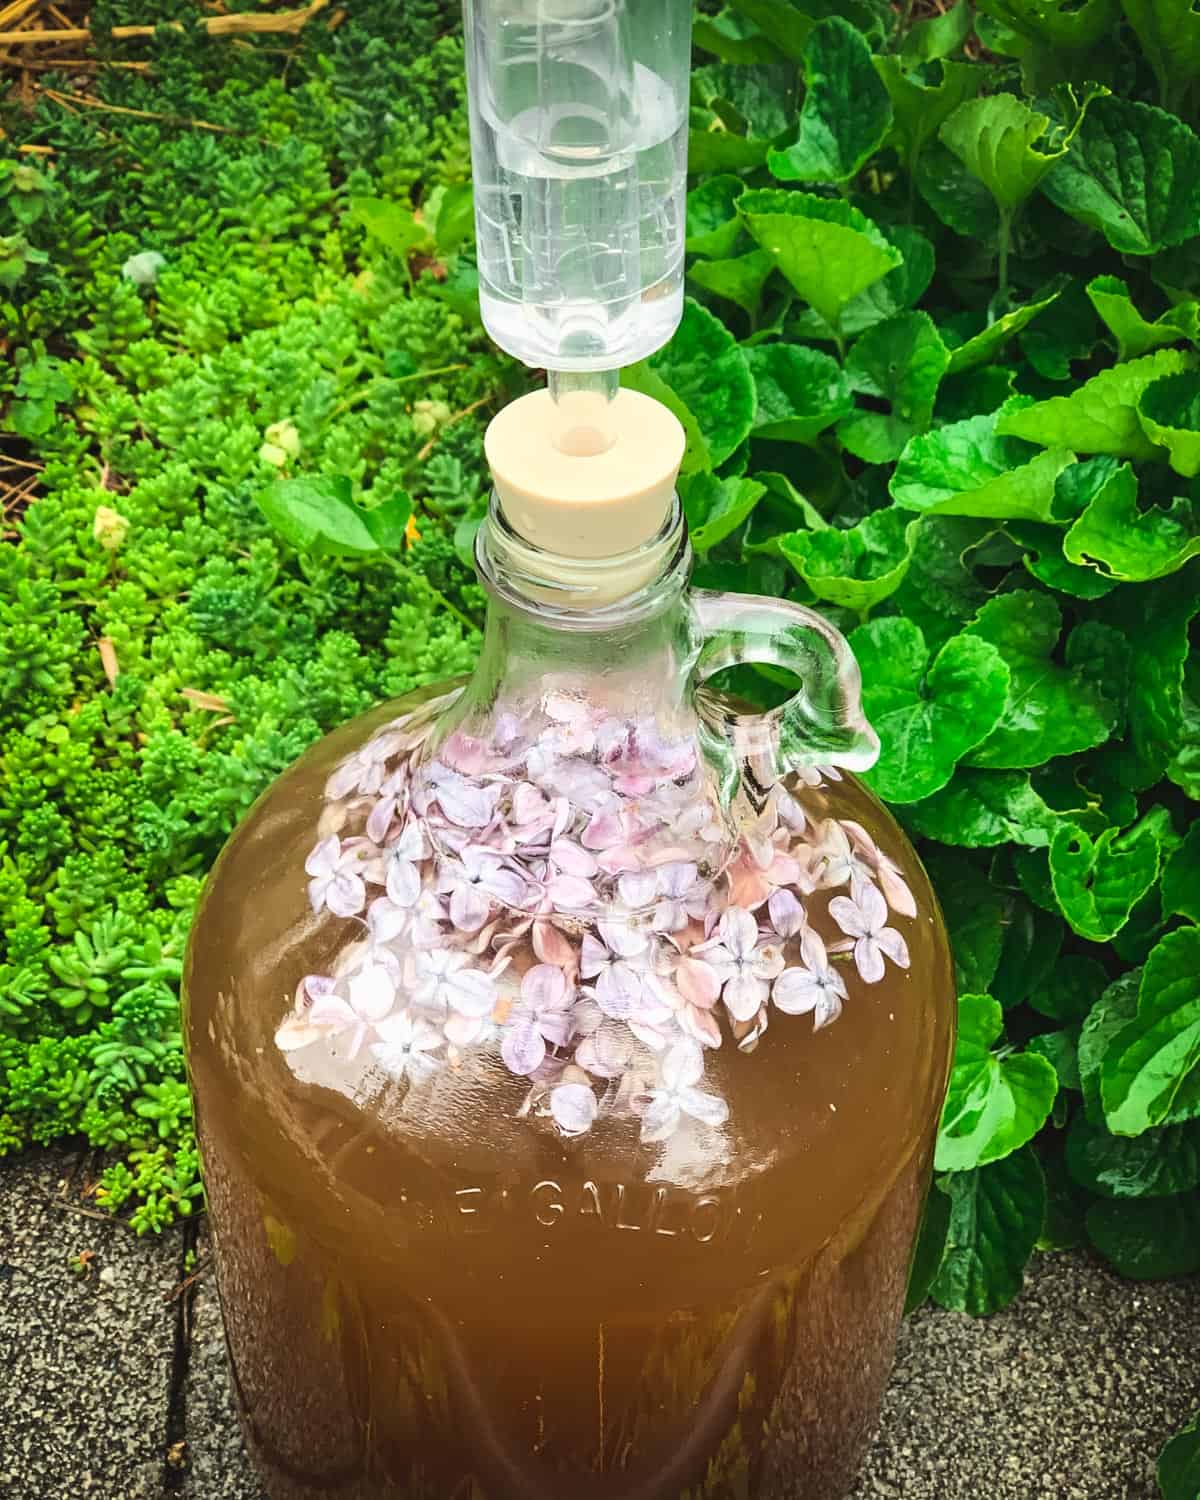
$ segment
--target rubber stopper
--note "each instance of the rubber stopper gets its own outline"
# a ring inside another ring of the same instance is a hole
[[[611,401],[590,392],[571,393],[557,404],[544,389],[510,402],[488,425],[484,446],[501,508],[510,526],[529,543],[549,553],[578,560],[613,557],[636,549],[658,536],[670,512],[686,441],[683,425],[662,403],[635,391],[621,388]]]

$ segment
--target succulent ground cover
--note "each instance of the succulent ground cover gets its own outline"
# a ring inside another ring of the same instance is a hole
[[[699,15],[693,88],[687,312],[674,342],[624,378],[673,405],[689,433],[681,491],[703,584],[813,602],[850,635],[884,753],[869,779],[917,839],[947,911],[963,994],[958,1055],[913,1287],[949,1306],[987,1313],[1015,1295],[1032,1249],[1088,1243],[1131,1278],[1200,1270],[1200,656],[1194,646],[1200,599],[1200,32],[1186,0],[1088,0],[1072,7],[1002,0],[921,13],[866,0],[740,0]],[[4,540],[0,554],[0,1144],[78,1133],[123,1154],[98,1196],[148,1229],[200,1204],[175,1012],[181,948],[200,881],[222,840],[257,792],[318,735],[374,700],[470,666],[482,600],[463,561],[482,504],[481,421],[528,378],[488,350],[475,313],[461,46],[451,11],[419,0],[315,20],[284,45],[253,39],[234,49],[197,31],[191,6],[119,3],[94,8],[92,58],[137,63],[0,91],[0,287]],[[108,27],[175,16],[186,24],[151,41],[111,42]],[[1183,1496],[1196,1434],[1178,1439],[1163,1482]]]

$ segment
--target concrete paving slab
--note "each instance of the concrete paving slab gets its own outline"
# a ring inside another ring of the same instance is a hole
[[[57,1153],[34,1153],[0,1166],[0,1495],[13,1500],[69,1500],[83,1495],[101,1500],[157,1500],[163,1492],[166,1414],[176,1315],[169,1302],[180,1252],[180,1233],[140,1241],[127,1227],[75,1214],[57,1205],[61,1184],[84,1171],[86,1158]],[[95,1255],[85,1275],[71,1269],[70,1258],[88,1250]],[[78,1191],[68,1189],[68,1202],[79,1205]]]

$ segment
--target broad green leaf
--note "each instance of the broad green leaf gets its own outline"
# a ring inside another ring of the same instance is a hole
[[[1187,664],[1181,701],[1180,730],[1173,756],[1166,769],[1170,780],[1193,800],[1200,801],[1200,659],[1192,658]]]
[[[1054,165],[1041,187],[1058,208],[1103,233],[1115,250],[1134,255],[1149,255],[1194,236],[1200,219],[1200,138],[1179,119],[1149,105],[1111,96],[1092,102],[1066,156]]]
[[[936,649],[972,619],[989,594],[970,567],[971,554],[982,535],[990,534],[990,523],[969,518],[928,516],[917,536],[910,569],[893,600],[893,607],[917,624],[931,649]]]
[[[934,416],[941,422],[947,424],[977,416],[988,416],[1015,397],[1015,369],[1010,366],[987,365],[979,367],[958,376],[946,376],[940,388]]]
[[[777,48],[752,22],[734,10],[726,8],[714,15],[697,14],[694,18],[692,37],[694,45],[730,63],[767,63],[777,60]]]
[[[1014,895],[1011,907],[999,964],[992,985],[992,995],[1006,1011],[1023,1003],[1044,985],[1058,958],[1065,930],[1062,920]]]
[[[398,491],[380,503],[362,510],[364,523],[379,548],[385,550],[399,550],[405,543],[413,508],[411,497],[404,491]]]
[[[910,1267],[904,1310],[905,1317],[924,1303],[942,1262],[949,1228],[951,1207],[950,1200],[940,1188],[935,1180],[929,1188]]]
[[[796,88],[795,69],[776,62],[747,66],[719,63],[693,69],[691,76],[692,107],[689,119],[689,169],[694,173],[738,171],[763,164],[771,142],[788,129],[794,117]]]
[[[706,290],[741,307],[753,321],[757,319],[765,285],[775,268],[772,258],[764,251],[757,249],[739,257],[723,260],[694,262],[687,273],[690,280]]]
[[[741,349],[721,322],[692,299],[685,299],[684,314],[672,340],[646,361],[622,370],[622,383],[650,395],[661,396],[656,381],[667,388],[692,418],[685,472],[716,467],[727,459],[750,433],[754,415],[754,384]],[[653,379],[645,382],[638,377],[644,369]]]
[[[432,251],[435,247],[434,240],[427,225],[417,219],[411,206],[399,200],[379,197],[355,196],[350,199],[349,208],[351,218],[362,224],[368,235],[393,254],[405,257],[417,250]]]
[[[743,356],[754,383],[756,402],[752,431],[756,437],[807,443],[851,409],[852,399],[847,381],[837,361],[818,350],[802,345],[771,343],[746,349]]]
[[[1157,880],[1164,827],[1170,827],[1169,815],[1164,808],[1156,808],[1125,834],[1114,828],[1105,829],[1095,840],[1074,823],[1066,822],[1055,833],[1050,850],[1050,870],[1055,896],[1066,919],[1079,935],[1093,942],[1107,942],[1125,925],[1134,906]]]
[[[1115,1136],[1106,1129],[1092,1124],[1082,1113],[1073,1121],[1066,1140],[1066,1158],[1071,1175],[1079,1185],[1105,1198],[1161,1197],[1189,1191],[1200,1185],[1200,1121],[1150,1130],[1135,1138]]]
[[[1037,848],[1048,848],[1061,817],[1032,789],[1028,774],[1012,771],[983,771],[961,766],[945,788],[906,811],[906,820],[920,835],[948,844],[969,847],[993,847],[1010,842]]]
[[[981,181],[971,173],[958,156],[938,141],[929,141],[916,162],[915,180],[922,197],[941,221],[956,233],[986,242],[992,242],[1000,231],[1000,216],[996,201]]]
[[[1035,189],[1052,166],[1066,154],[1067,144],[1056,144],[1047,150],[1037,149],[1036,143],[1046,141],[1051,122],[1048,116],[1037,113],[1012,95],[1003,93],[964,101],[944,122],[939,130],[939,138],[986,187],[1004,215],[1010,215]]]
[[[451,255],[473,241],[475,230],[473,191],[470,183],[460,183],[434,190],[422,207],[423,218],[432,223],[435,246],[439,255]]]
[[[1074,522],[1062,540],[1063,553],[1071,563],[1096,569],[1100,576],[1123,582],[1146,582],[1174,572],[1200,551],[1200,527],[1191,500],[1177,497],[1169,511],[1155,505],[1141,511],[1137,502],[1137,479],[1131,467],[1124,464],[1112,474],[1083,514]]]
[[[980,0],[980,8],[1019,36],[1053,49],[1080,50],[1093,46],[1111,33],[1119,14],[1117,0],[1083,0],[1082,5],[1074,0]]]
[[[1122,7],[1159,85],[1159,101],[1165,109],[1178,109],[1184,94],[1200,75],[1200,15],[1189,0],[1121,0]],[[1195,1488],[1200,1495],[1200,1481]]]
[[[872,40],[881,43],[885,39],[884,18],[890,19],[890,14],[885,8],[873,6],[868,0],[804,0],[803,5],[790,0],[733,0],[734,8],[754,23],[774,44],[784,56],[799,61],[803,60],[805,46],[814,27],[819,21],[831,16],[843,16]]]
[[[912,72],[912,64],[901,55],[884,54],[875,56],[873,64],[890,98],[894,115],[893,138],[907,170],[912,173],[927,145],[934,140],[941,125],[963,102],[976,96],[988,78],[989,70],[980,66],[963,63],[941,62],[937,84],[925,82],[925,69],[922,73]],[[963,2],[956,9],[967,13],[969,26],[969,7]]]
[[[1050,447],[1058,445],[1080,452],[1136,459],[1153,459],[1159,451],[1144,431],[1138,412],[1138,403],[1146,387],[1163,376],[1195,367],[1195,357],[1182,351],[1168,349],[1114,366],[1093,377],[1068,396],[1058,396],[1030,405],[1009,408],[999,420],[997,431]]]
[[[1026,1053],[1048,1061],[1054,1070],[1059,1090],[1078,1092],[1081,1087],[1078,1066],[1077,1050],[1078,1026],[1039,1034],[1027,1042]],[[1057,1097],[1054,1111],[1056,1118],[1061,1110],[1068,1108],[1068,1101]]]
[[[767,489],[776,500],[783,501],[785,508],[794,512],[794,519],[802,522],[806,528],[816,530],[824,529],[828,524],[822,515],[805,496],[800,493],[786,476],[780,473],[764,471],[755,476]]]
[[[776,63],[746,66],[717,63],[693,69],[690,82],[693,105],[711,111],[725,128],[748,141],[762,142],[764,147],[789,128],[794,118],[797,89],[796,71],[785,63]],[[694,163],[689,163],[693,171],[708,170]]]
[[[889,226],[888,241],[904,256],[901,263],[846,304],[841,314],[840,333],[844,339],[855,338],[881,322],[915,305],[925,293],[933,277],[935,262],[933,246],[925,236],[909,226]],[[795,337],[825,341],[836,341],[839,334],[812,309],[808,308],[790,321],[789,332]]]
[[[1193,561],[1155,586],[1153,608],[1147,609],[1140,598],[1126,601],[1123,589],[1104,604],[1105,618],[1128,637],[1132,651],[1128,708],[1129,723],[1127,741],[1114,756],[1122,784],[1135,791],[1145,790],[1160,778],[1177,753],[1183,736],[1183,674],[1188,652],[1188,625],[1200,606],[1200,562]]]
[[[811,32],[804,50],[805,94],[799,121],[799,136],[791,146],[769,152],[768,165],[773,175],[781,181],[845,182],[854,177],[882,143],[892,124],[892,109],[889,97],[873,66],[871,51],[860,31],[838,16],[819,22]]]
[[[732,255],[740,235],[744,233],[744,227],[737,213],[737,200],[745,188],[744,180],[731,174],[721,174],[710,178],[686,195],[686,252],[719,259]]]
[[[1166,915],[1179,914],[1194,922],[1200,923],[1200,820],[1193,823],[1184,839],[1170,855],[1164,867],[1162,881],[1162,894],[1163,910]]]
[[[1089,566],[1081,566],[1067,558],[1064,552],[1064,537],[1060,526],[1030,522],[1008,522],[1005,526],[1006,535],[1025,550],[1024,565],[1030,574],[1053,590],[1084,599],[1101,598],[1117,587],[1117,580],[1108,578]]]
[[[351,482],[345,475],[279,479],[254,497],[265,517],[285,541],[299,551],[332,556],[352,556],[378,552],[381,547],[366,519],[366,512],[353,502]]]
[[[1195,1500],[1200,1494],[1200,1415],[1164,1445],[1158,1460],[1157,1476],[1163,1500]]]
[[[1104,1057],[1111,1042],[1136,1016],[1141,970],[1130,970],[1105,989],[1085,1019],[1079,1039],[1078,1056],[1086,1116],[1092,1125],[1107,1129],[1101,1094]]]
[[[1066,381],[1074,378],[1073,362],[1088,358],[1102,338],[1101,324],[1080,280],[1071,278],[1050,306],[1038,314],[1035,322],[1020,332],[1020,346],[1035,371],[1047,380]]]
[[[1052,1253],[1081,1247],[1086,1243],[1085,1214],[1089,1198],[1069,1177],[1062,1156],[1058,1154],[1041,1158],[1047,1189],[1047,1206],[1043,1228],[1036,1245],[1037,1250]]]
[[[739,209],[750,231],[802,298],[813,307],[835,329],[842,310],[851,299],[901,263],[901,255],[871,220],[843,200],[825,199],[796,191],[764,189],[747,191],[739,201]]]
[[[875,325],[856,342],[845,364],[846,379],[852,391],[888,401],[891,413],[858,411],[842,419],[837,434],[848,450],[868,463],[887,463],[898,456],[911,436],[927,428],[931,420],[938,386],[949,362],[948,352],[928,314],[908,311]]]
[[[970,755],[971,764],[992,769],[1011,769],[1041,765],[1055,756],[1089,749],[1110,737],[1111,719],[1099,690],[1078,673],[1062,667],[1051,659],[1061,632],[1061,611],[1052,598],[1042,593],[1019,591],[999,595],[984,605],[968,630],[995,644],[1010,669],[1010,693],[1002,716],[992,735]]]
[[[1193,369],[1156,379],[1143,390],[1138,407],[1138,415],[1145,433],[1151,442],[1167,450],[1172,469],[1189,479],[1200,473],[1200,373]]]
[[[891,509],[871,513],[855,526],[845,530],[833,527],[788,533],[777,538],[778,553],[788,561],[818,599],[863,613],[891,595],[902,581],[910,563],[916,532],[922,523],[920,518],[910,519]]]
[[[1097,960],[1085,954],[1066,954],[1059,958],[1053,970],[1029,996],[1029,1003],[1042,1015],[1064,1022],[1081,1022],[1086,1019],[1108,984],[1107,972]]]
[[[974,22],[973,6],[966,0],[957,0],[949,10],[920,20],[911,26],[901,49],[901,61],[908,67],[945,58],[957,51],[971,34]]]
[[[1117,342],[1118,361],[1135,359],[1160,347],[1189,340],[1195,343],[1200,335],[1200,302],[1188,301],[1170,309],[1153,322],[1148,321],[1138,312],[1124,282],[1116,276],[1102,275],[1093,278],[1086,286],[1086,293]]]
[[[1028,327],[1039,314],[1052,306],[1067,283],[1065,277],[1050,289],[1038,295],[1031,301],[1006,313],[967,341],[952,348],[949,367],[950,373],[956,374],[976,366],[994,362],[1009,339]]]
[[[854,630],[848,639],[862,669],[864,710],[883,743],[879,763],[863,777],[881,797],[897,802],[916,802],[947,784],[960,757],[984,739],[998,721],[1008,694],[1008,673],[998,650],[969,636],[953,636],[931,662],[921,631],[907,619],[892,617],[875,620]]]
[[[960,993],[983,993],[988,990],[999,963],[1009,903],[1007,897],[992,884],[982,870],[966,856],[951,850],[929,850],[925,856],[926,867],[938,896],[951,940],[955,963],[957,983]]]
[[[1030,446],[999,434],[999,424],[1007,414],[1007,408],[993,414],[962,419],[910,440],[900,456],[889,489],[898,505],[926,513],[1013,519],[1051,520],[1056,478],[1073,460],[1067,448],[1051,448],[1040,455]]]
[[[1046,1185],[1034,1148],[1027,1146],[1007,1157],[971,1172],[952,1174],[941,1186],[951,1200],[951,1219],[943,1262],[930,1290],[934,1301],[949,1309],[983,1317],[1006,1306],[1022,1288],[1024,1269],[1040,1235],[1046,1211]]]
[[[1185,1194],[1174,1197],[1098,1202],[1088,1210],[1086,1222],[1089,1239],[1096,1250],[1109,1261],[1121,1275],[1134,1280],[1155,1280],[1187,1275],[1200,1269],[1200,1195]]]
[[[1109,1041],[1102,1068],[1102,1100],[1109,1128],[1115,1133],[1134,1136],[1154,1126],[1186,1120],[1200,1115],[1200,928],[1191,926],[1167,933],[1149,955],[1142,972],[1136,1016]]]
[[[999,1058],[991,1049],[1004,1028],[1001,1006],[989,996],[968,994],[960,996],[955,1054],[937,1142],[935,1165],[937,1171],[965,1171],[1004,1158],[1031,1140],[1047,1119],[1059,1085],[1054,1068],[1046,1058],[1026,1053]]]
[[[710,473],[697,473],[680,480],[678,488],[692,544],[698,553],[704,553],[731,533],[744,522],[766,490],[765,484],[741,476],[722,479]]]

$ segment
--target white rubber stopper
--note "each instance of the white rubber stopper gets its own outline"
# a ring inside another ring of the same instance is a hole
[[[485,449],[500,505],[511,528],[527,541],[544,551],[577,560],[608,558],[632,551],[658,536],[670,511],[686,440],[682,424],[662,403],[632,390],[620,389],[611,401],[589,391],[568,392],[558,403],[543,389],[512,402],[491,421],[485,435]]]

